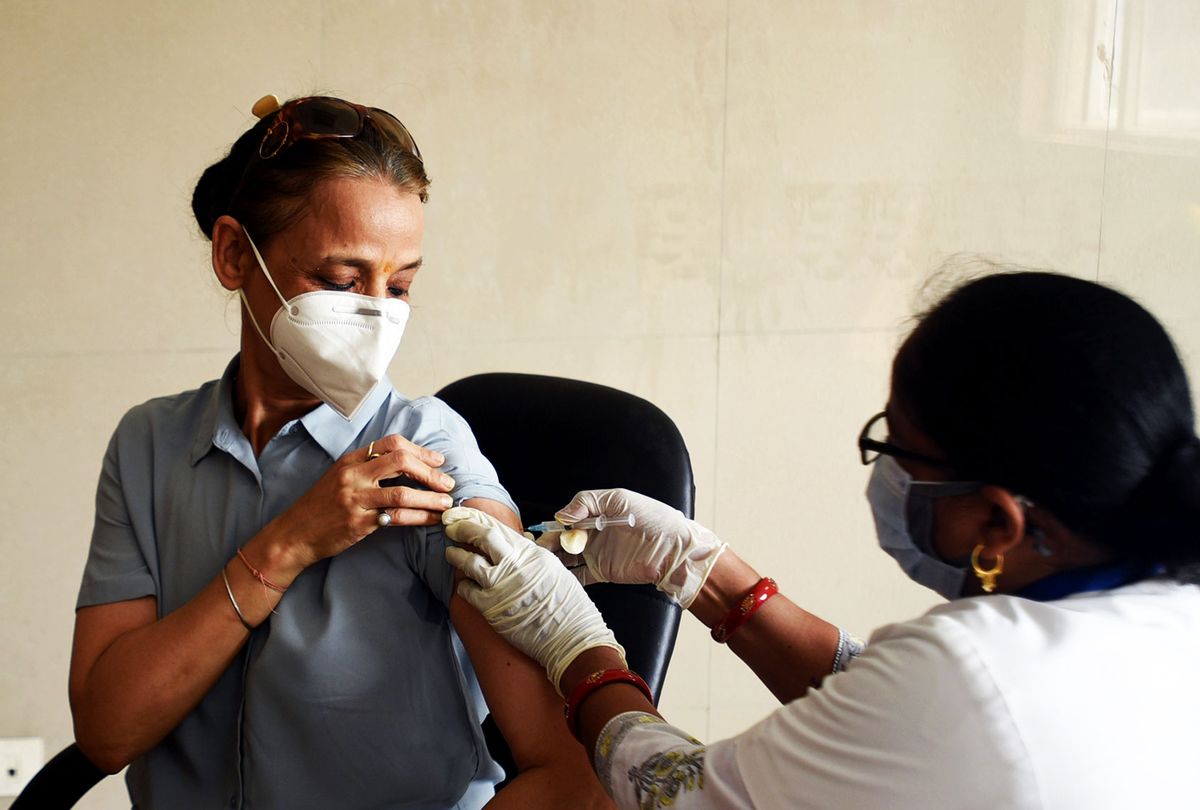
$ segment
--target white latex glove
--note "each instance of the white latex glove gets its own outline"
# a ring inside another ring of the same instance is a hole
[[[617,649],[624,659],[624,651],[577,580],[565,569],[554,555],[484,512],[467,507],[456,507],[443,512],[442,519],[448,538],[469,548],[448,547],[445,553],[447,561],[467,576],[457,586],[458,594],[481,613],[496,631],[512,645],[541,664],[557,691],[564,671],[579,654],[592,647],[607,646]]]
[[[652,584],[686,609],[695,599],[727,545],[709,530],[684,516],[682,512],[651,498],[623,489],[580,491],[570,503],[555,515],[558,523],[571,524],[589,517],[619,518],[632,514],[636,519],[633,527],[624,524],[608,525],[602,530],[593,530],[581,555],[568,554],[561,548],[561,537],[566,532],[549,532],[539,537],[538,544],[553,551],[584,585],[607,581],[629,584]]]

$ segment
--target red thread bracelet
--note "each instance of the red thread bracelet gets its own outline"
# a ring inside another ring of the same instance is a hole
[[[287,589],[279,586],[266,577],[263,573],[252,565],[246,557],[241,549],[238,549],[236,553],[238,557],[249,570],[253,577],[257,580],[264,586],[281,594],[285,593]]]
[[[578,712],[581,705],[592,693],[605,686],[614,683],[628,683],[639,689],[650,703],[654,702],[650,688],[640,676],[628,669],[607,669],[591,673],[573,689],[564,708],[566,721],[569,731],[578,740]]]
[[[750,619],[770,598],[778,593],[778,585],[774,580],[768,577],[764,577],[749,591],[725,617],[722,621],[712,628],[711,635],[714,640],[719,643],[726,643],[730,636]]]

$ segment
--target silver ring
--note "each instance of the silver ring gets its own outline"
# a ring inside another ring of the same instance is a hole
[[[385,510],[380,509],[377,519],[377,525],[380,527],[388,527],[393,521],[391,515]]]

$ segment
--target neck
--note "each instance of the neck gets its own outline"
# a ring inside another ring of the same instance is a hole
[[[243,433],[249,440],[257,457],[265,447],[285,424],[304,415],[320,405],[320,400],[293,382],[283,371],[268,347],[262,345],[261,337],[249,326],[242,331],[240,362],[234,388],[234,411]]]
[[[1115,556],[1109,551],[1098,547],[1066,529],[1062,524],[1043,513],[1039,518],[1046,531],[1045,543],[1054,552],[1049,556],[1044,556],[1035,549],[1032,541],[1028,537],[1006,556],[1005,571],[998,579],[999,591],[1005,593],[1017,593],[1037,582],[1059,573],[1090,568],[1112,562]],[[967,589],[970,595],[982,594],[982,590],[976,578],[969,574]]]

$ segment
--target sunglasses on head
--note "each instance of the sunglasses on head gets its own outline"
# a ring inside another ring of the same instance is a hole
[[[276,156],[301,139],[354,138],[361,135],[368,119],[384,136],[396,141],[405,149],[420,158],[420,151],[410,133],[396,117],[384,110],[364,106],[333,97],[316,96],[292,100],[278,108],[275,118],[264,134],[257,152],[259,159],[268,160]],[[262,103],[273,97],[266,97],[255,105],[256,113]]]

